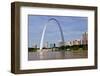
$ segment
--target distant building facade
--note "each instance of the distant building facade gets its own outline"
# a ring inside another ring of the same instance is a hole
[[[65,46],[70,46],[77,45],[81,45],[81,40],[79,39],[76,40],[68,41],[65,42]]]
[[[72,46],[73,45],[72,41],[67,41],[66,43],[65,41],[65,46]]]
[[[64,46],[64,42],[60,41],[58,43],[58,47]]]
[[[74,40],[73,43],[73,45],[81,45],[81,40]]]

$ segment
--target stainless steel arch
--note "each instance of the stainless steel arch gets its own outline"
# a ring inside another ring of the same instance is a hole
[[[46,29],[47,26],[49,22],[53,20],[54,21],[56,22],[59,28],[61,36],[62,42],[64,45],[64,38],[62,29],[59,22],[54,18],[52,18],[48,20],[43,29],[41,40],[40,45],[40,50],[42,50],[43,46],[43,42]]]

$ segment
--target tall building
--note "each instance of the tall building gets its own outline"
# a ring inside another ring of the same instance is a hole
[[[85,31],[82,35],[82,44],[84,45],[88,44],[88,33],[86,32]]]

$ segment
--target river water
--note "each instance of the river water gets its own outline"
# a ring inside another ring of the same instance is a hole
[[[59,59],[74,59],[83,58],[87,58],[88,57],[88,53],[87,50],[79,50],[75,51],[77,50],[73,51],[74,50],[70,51],[49,51],[35,52],[29,52],[28,55],[28,60],[46,60]]]

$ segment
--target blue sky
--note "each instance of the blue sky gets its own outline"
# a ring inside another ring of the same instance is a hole
[[[28,18],[28,47],[32,47],[32,45],[37,44],[39,48],[39,46],[42,34],[43,29],[45,25],[48,21],[50,18],[54,18],[59,22],[62,29],[63,30],[64,38],[65,41],[77,39],[81,39],[82,34],[83,32],[87,32],[88,28],[87,25],[88,27],[88,19],[87,17],[83,17],[67,16],[52,16],[36,15],[29,15]],[[47,27],[46,32],[44,38],[44,43],[47,42],[52,43],[56,43],[62,40],[61,39],[61,38],[59,29],[57,23],[54,21],[50,21]]]

